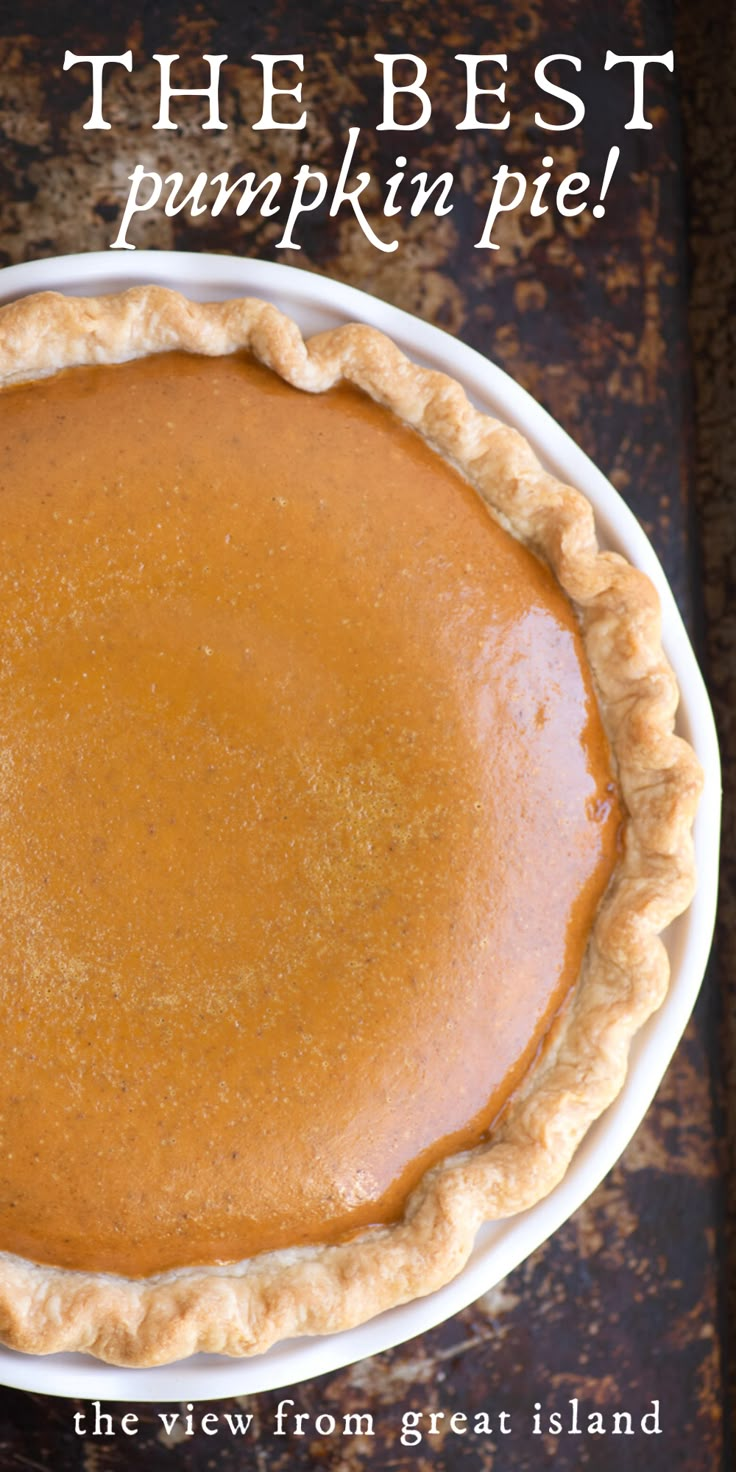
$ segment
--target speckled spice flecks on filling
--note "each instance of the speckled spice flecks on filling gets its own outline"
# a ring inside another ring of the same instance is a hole
[[[469,487],[412,433],[351,388],[303,396],[242,355],[215,361],[173,354],[114,367],[80,368],[0,394],[0,788],[0,990],[7,1021],[0,1087],[0,1248],[59,1265],[144,1274],[187,1263],[232,1261],[271,1247],[334,1240],[371,1222],[393,1220],[426,1168],[449,1151],[478,1142],[526,1067],[579,970],[590,922],[614,862],[618,815],[607,750],[573,613],[546,569],[496,525]]]

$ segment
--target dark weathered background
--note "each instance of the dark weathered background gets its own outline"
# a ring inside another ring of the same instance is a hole
[[[636,511],[657,547],[706,663],[727,751],[733,756],[735,543],[733,362],[736,231],[733,202],[736,119],[729,85],[734,39],[730,0],[683,4],[675,18],[665,0],[590,5],[589,0],[509,0],[445,6],[425,0],[319,0],[308,10],[294,0],[209,0],[203,5],[27,2],[0,6],[0,264],[109,246],[135,161],[165,172],[294,170],[306,159],[333,172],[350,124],[361,125],[361,164],[385,179],[398,152],[432,172],[452,167],[463,179],[454,213],[398,224],[403,246],[393,257],[378,254],[347,215],[330,222],[322,210],[300,226],[301,252],[275,251],[280,224],[253,219],[144,216],[130,235],[140,246],[217,251],[280,260],[357,285],[441,325],[495,359],[540,400],[601,466]],[[414,1343],[298,1389],[299,1407],[313,1411],[373,1410],[375,1440],[313,1439],[166,1439],[153,1409],[140,1406],[140,1436],[96,1445],[72,1435],[73,1403],[0,1390],[0,1470],[163,1468],[365,1468],[572,1469],[708,1472],[730,1463],[724,1345],[728,1272],[724,1171],[730,1114],[726,1089],[732,1046],[736,884],[731,856],[725,871],[719,957],[693,1022],[644,1125],[609,1179],[552,1241],[472,1309]],[[642,1411],[659,1398],[665,1434],[657,1438],[434,1438],[413,1450],[399,1447],[395,1431],[402,1409],[508,1410],[521,1428],[534,1401],[557,1408],[574,1395],[589,1409]],[[506,217],[495,253],[474,251],[497,161],[536,173],[544,152],[599,177],[612,142],[623,152],[603,220]],[[202,133],[197,102],[178,107],[179,133],[153,133],[158,79],[153,51],[181,53],[180,85],[201,85],[201,52],[228,52],[226,134]],[[418,52],[429,63],[435,116],[421,135],[376,134],[380,76],[371,56],[380,50]],[[465,51],[509,52],[512,127],[501,134],[457,133],[462,110],[453,55]],[[307,133],[253,134],[260,101],[250,55],[257,51],[305,52]],[[588,114],[580,131],[546,136],[533,127],[535,62],[553,51],[580,55]],[[65,46],[79,52],[134,50],[135,73],[119,72],[109,88],[111,133],[81,131],[89,110],[87,72],[60,70]],[[676,44],[677,73],[652,72],[647,89],[651,132],[624,132],[631,85],[625,70],[603,76],[605,51],[662,53]],[[279,1396],[266,1394],[247,1404],[266,1425]]]

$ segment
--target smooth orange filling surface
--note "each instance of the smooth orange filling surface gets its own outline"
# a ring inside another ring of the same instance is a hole
[[[60,1265],[144,1275],[179,1265],[233,1261],[270,1248],[337,1240],[367,1224],[395,1219],[424,1171],[446,1153],[479,1142],[534,1056],[579,970],[593,915],[614,863],[619,814],[606,745],[573,613],[546,568],[495,523],[474,492],[413,433],[353,389],[303,395],[243,355],[216,360],[173,353],[119,366],[80,368],[0,394],[0,1249]]]

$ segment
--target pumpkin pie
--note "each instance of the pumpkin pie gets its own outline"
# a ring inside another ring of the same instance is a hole
[[[4,1017],[0,1079],[0,1334],[9,1345],[36,1352],[81,1348],[113,1363],[156,1364],[200,1350],[252,1354],[284,1336],[338,1330],[445,1283],[465,1262],[480,1222],[529,1207],[559,1181],[583,1132],[621,1087],[631,1035],[663,997],[669,970],[659,931],[688,904],[694,880],[690,829],[701,777],[692,751],[672,733],[677,690],[660,646],[657,598],[645,576],[597,546],[589,504],[545,473],[520,435],[473,409],[456,382],[412,364],[379,332],[350,325],[304,343],[295,325],[262,300],[199,305],[157,287],[86,301],[41,294],[0,312],[0,980]]]

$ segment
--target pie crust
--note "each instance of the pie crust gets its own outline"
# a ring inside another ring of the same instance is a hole
[[[660,932],[688,905],[695,885],[691,829],[702,781],[693,751],[672,731],[679,692],[661,647],[658,598],[648,579],[616,554],[599,551],[588,501],[544,472],[523,436],[472,408],[457,382],[412,364],[387,337],[370,328],[353,324],[304,341],[295,325],[270,305],[254,298],[200,306],[164,288],[146,287],[88,301],[46,293],[4,308],[0,314],[0,386],[38,378],[69,366],[120,362],[174,349],[219,357],[245,348],[296,388],[319,394],[344,379],[386,406],[464,476],[504,526],[548,565],[577,613],[626,812],[623,850],[595,921],[578,984],[551,1028],[542,1051],[485,1142],[432,1168],[412,1194],[403,1219],[334,1245],[277,1250],[228,1266],[176,1269],[153,1278],[135,1279],[49,1267],[0,1253],[0,1336],[9,1346],[37,1354],[80,1349],[114,1364],[156,1365],[202,1351],[241,1355],[261,1352],[283,1337],[345,1330],[390,1307],[439,1288],[463,1268],[480,1223],[529,1208],[557,1185],[586,1129],[621,1090],[631,1037],[665,996],[670,971]]]

